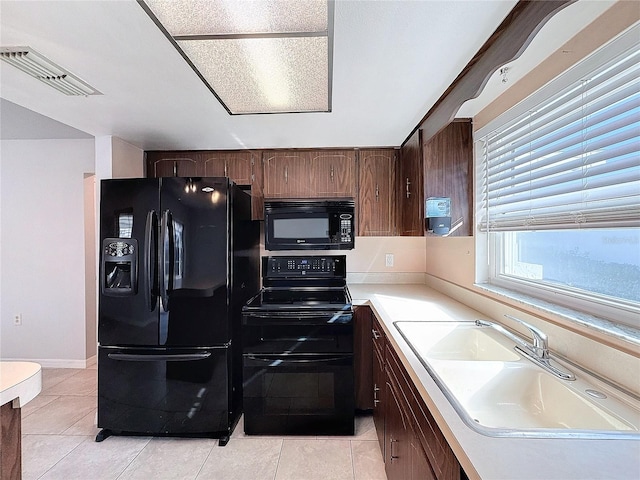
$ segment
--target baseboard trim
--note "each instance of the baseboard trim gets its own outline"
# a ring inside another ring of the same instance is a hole
[[[48,359],[26,358],[3,358],[2,361],[17,361],[34,362],[40,364],[42,368],[67,368],[84,369],[96,364],[96,357],[95,355],[85,360],[61,359]]]

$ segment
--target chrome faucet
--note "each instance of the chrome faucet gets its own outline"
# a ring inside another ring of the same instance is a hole
[[[532,338],[532,343],[528,343],[498,324],[484,320],[476,320],[475,323],[478,326],[490,327],[508,337],[517,344],[514,348],[532,361],[556,376],[564,380],[572,381],[576,378],[571,372],[567,371],[550,357],[548,343],[548,336],[538,328],[510,315],[504,316],[519,323],[527,328],[531,332]]]
[[[524,321],[510,315],[506,314],[503,316],[519,323],[528,329],[531,333],[533,341],[533,345],[527,345],[528,349],[537,357],[541,359],[549,359],[548,336],[538,328]]]

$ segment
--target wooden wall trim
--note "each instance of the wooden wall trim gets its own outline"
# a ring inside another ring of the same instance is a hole
[[[559,11],[577,0],[550,0],[544,1],[520,0],[449,87],[406,138],[403,143],[407,142],[419,127],[423,130],[423,143],[427,142],[452,121],[461,105],[468,100],[478,96],[495,70],[501,66],[519,57],[545,23]]]

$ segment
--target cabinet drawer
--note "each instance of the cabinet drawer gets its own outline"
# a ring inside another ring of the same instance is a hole
[[[373,319],[371,332],[373,343],[374,349],[377,349],[380,356],[383,361],[384,361],[386,338],[383,330],[377,319],[374,314]]]

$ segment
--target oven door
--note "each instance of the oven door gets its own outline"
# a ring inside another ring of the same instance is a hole
[[[246,434],[345,435],[354,435],[354,415],[353,354],[347,354],[310,354],[288,355],[245,354],[243,366],[244,380],[244,426]]]

